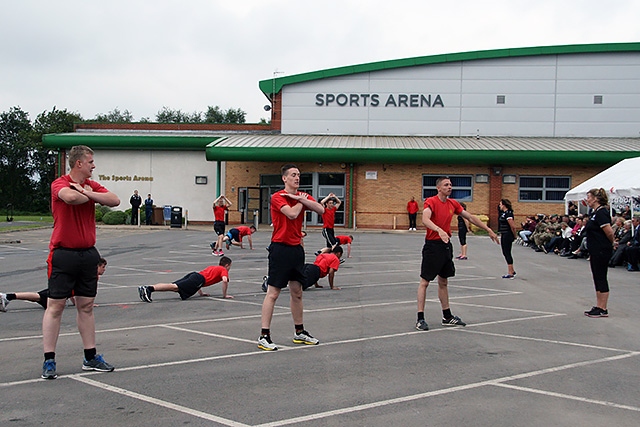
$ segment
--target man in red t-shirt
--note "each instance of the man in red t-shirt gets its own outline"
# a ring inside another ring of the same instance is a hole
[[[343,250],[341,246],[337,245],[332,248],[323,248],[318,254],[313,264],[304,264],[305,280],[302,284],[303,291],[312,286],[319,288],[324,288],[317,283],[319,278],[328,277],[329,285],[332,290],[340,290],[340,288],[334,286],[334,279],[335,273],[339,268],[341,261],[340,259],[343,254]],[[268,287],[267,283],[270,277],[264,275],[262,287],[263,292],[267,291]]]
[[[253,250],[252,235],[256,230],[255,226],[251,225],[250,227],[243,226],[239,226],[231,229],[223,236],[223,241],[226,245],[227,250],[229,250],[231,245],[238,246],[243,249],[244,248],[242,240],[244,236],[247,236],[251,250]]]
[[[192,272],[177,280],[171,283],[160,283],[150,286],[139,286],[138,289],[140,299],[145,302],[152,302],[151,294],[154,292],[178,292],[182,300],[186,300],[197,292],[200,296],[209,296],[209,294],[203,292],[201,288],[210,286],[216,283],[222,282],[222,296],[226,299],[231,299],[234,297],[227,294],[229,279],[229,272],[232,262],[230,258],[223,256],[220,260],[218,266],[210,266],[199,272]]]
[[[346,236],[344,235],[338,235],[340,236],[336,236],[337,244],[342,245],[342,246],[347,245],[347,258],[351,258],[351,245],[354,238],[353,235]]]
[[[213,203],[212,207],[214,216],[214,231],[217,236],[216,242],[212,242],[210,245],[213,255],[222,256],[225,254],[222,250],[223,239],[225,234],[225,215],[232,203],[224,195],[220,195]]]
[[[308,209],[320,214],[324,214],[324,208],[312,197],[306,193],[298,191],[300,180],[300,171],[295,165],[287,164],[281,168],[284,189],[273,194],[271,198],[270,210],[273,227],[271,242],[269,246],[268,289],[262,306],[261,317],[261,332],[258,342],[258,347],[263,350],[270,351],[277,350],[277,346],[272,342],[270,334],[270,326],[276,302],[283,288],[288,285],[290,290],[290,306],[295,328],[293,340],[295,344],[315,345],[320,342],[304,330],[303,319],[302,284],[305,279],[304,270],[304,249],[301,244],[302,238],[302,227],[304,212]]]
[[[334,232],[335,216],[337,209],[341,206],[341,202],[333,192],[320,201],[325,210],[322,216],[323,227],[322,234],[326,241],[326,247],[330,248],[336,245],[337,242],[335,238]]]
[[[73,146],[69,152],[70,174],[58,178],[51,185],[51,202],[54,224],[49,247],[50,251],[48,259],[48,302],[42,321],[44,357],[42,379],[57,379],[55,356],[55,351],[66,300],[75,295],[77,314],[77,323],[83,344],[84,352],[83,370],[93,370],[105,372],[113,371],[114,367],[106,362],[101,355],[96,354],[95,325],[93,309],[98,279],[96,271],[100,256],[96,248],[95,203],[113,207],[120,205],[118,196],[90,178],[95,167],[92,151],[88,146]]]
[[[417,213],[419,209],[418,203],[416,202],[414,197],[412,196],[410,201],[407,204],[407,210],[409,218],[409,231],[416,231],[416,227]]]
[[[335,290],[340,290],[339,287],[334,286],[334,280],[335,274],[338,270],[340,265],[340,259],[343,254],[343,250],[341,246],[335,246],[328,252],[324,252],[319,254],[313,264],[305,264],[307,277],[306,283],[303,287],[303,289],[313,286],[320,288],[324,287],[317,283],[318,279],[325,277],[328,278],[330,289]]]
[[[424,312],[427,286],[432,279],[438,278],[438,293],[443,314],[442,321],[442,326],[467,326],[460,318],[451,314],[448,292],[448,277],[455,276],[455,268],[453,262],[453,249],[450,241],[451,233],[450,227],[453,215],[459,215],[486,231],[494,242],[499,243],[497,235],[485,224],[476,217],[464,210],[458,201],[449,198],[452,191],[452,183],[448,177],[441,177],[436,180],[437,195],[426,199],[424,203],[423,222],[427,229],[426,238],[422,251],[422,259],[420,279],[417,295],[417,302],[418,308],[416,329],[425,331],[429,329],[424,317]]]

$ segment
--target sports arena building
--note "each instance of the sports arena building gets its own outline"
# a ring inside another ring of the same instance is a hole
[[[640,43],[622,43],[535,47],[458,53],[370,63],[263,80],[258,84],[268,101],[271,117],[270,125],[100,124],[78,124],[74,133],[45,135],[44,146],[59,151],[60,171],[64,170],[64,149],[83,143],[96,150],[96,178],[126,201],[135,188],[143,197],[150,192],[157,204],[178,205],[189,211],[189,221],[212,222],[211,202],[222,192],[234,203],[229,214],[229,223],[252,222],[257,214],[259,223],[269,224],[269,196],[283,185],[278,172],[282,163],[296,163],[302,172],[300,188],[318,199],[331,192],[344,199],[335,226],[366,228],[407,228],[406,202],[413,196],[418,200],[435,194],[435,178],[445,174],[453,179],[455,199],[466,202],[469,212],[489,217],[491,227],[497,226],[497,205],[501,198],[511,199],[518,220],[534,213],[563,213],[565,192],[622,159],[640,156]],[[322,224],[315,213],[307,213],[307,226]]]

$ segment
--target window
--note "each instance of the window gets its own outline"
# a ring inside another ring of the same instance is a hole
[[[449,176],[452,183],[453,189],[451,196],[454,200],[468,202],[472,201],[472,187],[473,175],[458,175],[456,176]],[[425,199],[437,194],[436,185],[436,180],[443,175],[423,175],[423,185],[422,198]]]
[[[260,186],[275,186],[284,187],[284,184],[282,180],[282,176],[279,174],[275,175],[260,175]],[[310,186],[312,183],[312,173],[300,173],[300,186]]]
[[[521,176],[519,188],[519,201],[532,201],[555,202],[563,202],[566,192],[570,190],[570,177],[560,176],[551,176],[547,177],[539,176]]]
[[[603,104],[603,96],[601,95],[594,95],[594,99],[593,103],[597,105],[599,105]]]
[[[496,102],[498,104],[505,104],[506,98],[506,96],[504,95],[497,95]]]

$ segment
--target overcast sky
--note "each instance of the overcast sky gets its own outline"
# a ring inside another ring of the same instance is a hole
[[[424,0],[220,0],[107,0],[2,0],[0,7],[0,112],[18,105],[34,119],[40,113],[56,107],[79,113],[86,119],[117,109],[131,111],[136,121],[145,116],[153,120],[163,106],[189,113],[217,105],[223,109],[240,108],[247,112],[247,123],[270,117],[262,108],[268,102],[258,87],[258,81],[280,76],[364,63],[438,54],[505,48],[572,44],[640,42],[640,0],[458,0],[446,1]]]

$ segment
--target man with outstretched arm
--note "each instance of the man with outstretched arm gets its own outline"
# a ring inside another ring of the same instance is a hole
[[[429,329],[424,316],[427,287],[432,279],[438,278],[438,295],[442,310],[442,326],[467,326],[458,316],[452,315],[450,308],[448,290],[448,278],[455,276],[455,269],[453,261],[453,248],[450,241],[451,233],[450,226],[453,215],[459,215],[486,231],[494,242],[499,243],[498,236],[485,224],[478,218],[464,210],[458,201],[450,198],[452,190],[452,183],[448,177],[441,177],[436,180],[437,194],[425,200],[422,221],[427,230],[425,241],[422,251],[422,259],[420,281],[417,293],[417,304],[418,308],[416,329],[425,331]]]

